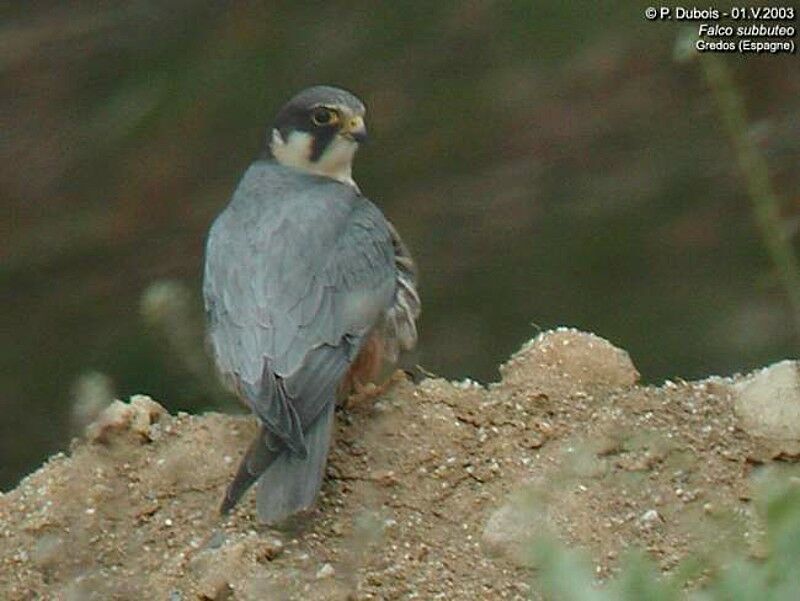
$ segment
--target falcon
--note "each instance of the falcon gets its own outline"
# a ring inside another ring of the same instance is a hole
[[[225,210],[215,219],[207,238],[203,291],[208,323],[208,336],[218,370],[227,384],[254,413],[261,427],[245,454],[222,502],[221,513],[227,514],[253,484],[257,484],[256,503],[259,520],[271,524],[312,506],[323,480],[330,443],[336,402],[354,388],[376,380],[387,365],[395,364],[400,354],[415,347],[420,306],[415,265],[405,244],[381,211],[361,193],[351,174],[355,152],[367,136],[364,104],[350,92],[330,86],[315,86],[299,92],[280,110],[268,135],[264,155],[246,170]]]

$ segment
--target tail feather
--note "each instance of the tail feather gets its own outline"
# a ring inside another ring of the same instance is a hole
[[[277,377],[265,368],[265,377],[258,388],[244,390],[246,397],[260,402],[250,404],[261,419],[269,417],[269,425],[263,425],[257,438],[250,445],[226,494],[221,507],[222,513],[228,513],[252,485],[258,481],[257,502],[259,517],[264,522],[278,521],[292,513],[312,505],[322,481],[330,442],[337,385],[344,377],[351,359],[351,350],[359,348],[362,340],[358,337],[347,338],[347,343],[338,346],[322,345],[312,350],[305,359],[302,369],[279,382]],[[299,441],[307,452],[305,457],[287,447],[286,437],[270,433],[270,427],[293,432],[289,439]],[[279,393],[271,396],[258,391],[263,388]],[[279,401],[284,404],[282,410],[271,407]],[[298,437],[295,425],[302,431]],[[277,419],[282,415],[293,419]],[[264,411],[258,411],[260,405]]]
[[[302,458],[285,450],[281,452],[269,463],[260,478],[257,491],[257,507],[259,518],[262,522],[277,522],[300,510],[310,507],[313,503],[322,483],[331,437],[335,403],[332,398],[305,433],[305,439],[308,451],[307,458]]]
[[[251,443],[239,465],[236,475],[226,491],[220,510],[223,515],[228,514],[239,501],[244,494],[263,473],[282,451],[271,444],[267,429],[262,425],[259,433]]]

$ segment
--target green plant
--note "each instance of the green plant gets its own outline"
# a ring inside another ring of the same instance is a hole
[[[766,557],[762,560],[749,557],[745,548],[734,551],[734,558],[718,569],[713,557],[691,556],[669,574],[660,574],[653,562],[642,552],[634,552],[622,559],[618,572],[603,585],[595,581],[590,564],[582,552],[569,548],[549,536],[533,545],[536,587],[546,598],[561,601],[671,601],[679,599],[691,599],[697,601],[788,601],[800,599],[800,486],[791,478],[764,488],[760,495],[759,507],[765,526]]]

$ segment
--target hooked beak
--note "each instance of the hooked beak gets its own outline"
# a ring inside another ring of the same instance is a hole
[[[354,116],[341,128],[341,134],[345,137],[351,139],[357,143],[365,143],[368,139],[368,135],[364,120],[362,116]]]

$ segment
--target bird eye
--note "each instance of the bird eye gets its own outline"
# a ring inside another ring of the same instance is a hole
[[[331,109],[324,107],[318,107],[313,110],[311,117],[314,124],[320,126],[330,125],[336,121],[337,117],[336,113]]]

